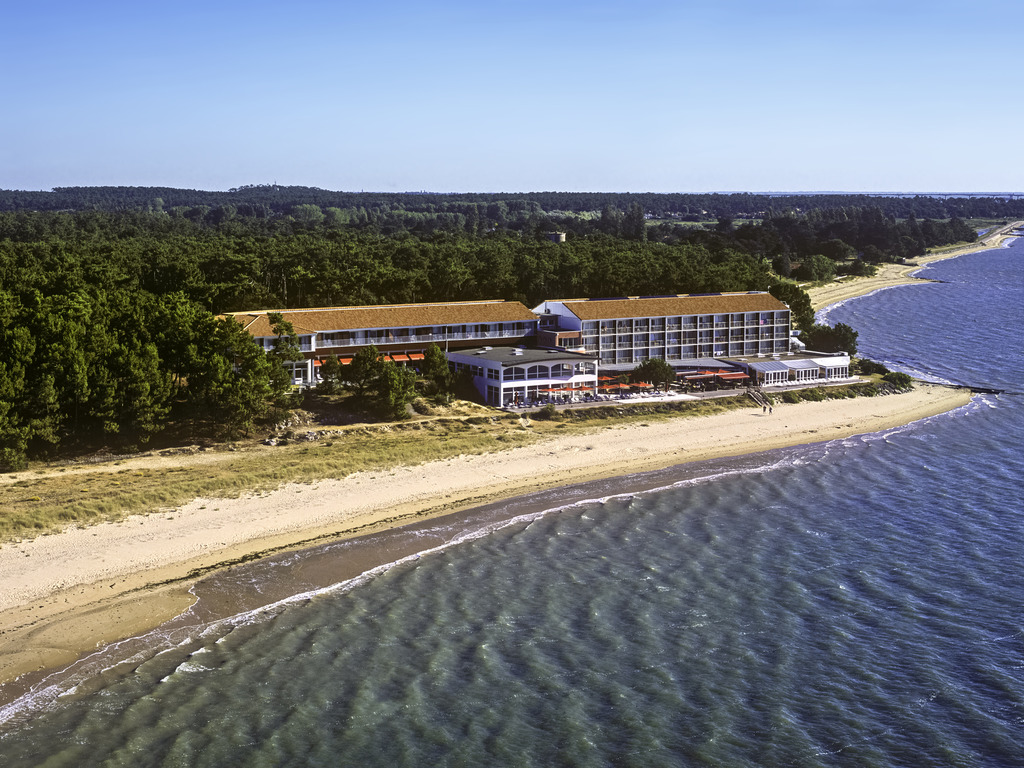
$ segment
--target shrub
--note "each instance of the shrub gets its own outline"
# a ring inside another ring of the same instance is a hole
[[[559,411],[553,404],[549,403],[542,407],[533,417],[539,420],[557,420],[559,417]]]
[[[418,414],[426,416],[434,415],[435,411],[427,401],[422,398],[416,398],[411,404],[414,411]]]
[[[889,372],[882,377],[884,381],[891,384],[899,389],[909,389],[912,385],[913,382],[912,377],[905,373],[899,372]]]
[[[865,358],[856,358],[856,367],[859,373],[867,375],[875,374],[882,375],[886,374],[890,371],[886,366],[881,363]]]

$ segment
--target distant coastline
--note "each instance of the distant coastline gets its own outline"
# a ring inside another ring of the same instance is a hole
[[[998,247],[1008,238],[1013,237],[1012,232],[1024,226],[1024,221],[1014,221],[987,234],[976,243],[937,250],[906,264],[881,264],[873,277],[859,277],[837,280],[831,283],[807,288],[813,309],[819,311],[830,305],[869,294],[881,289],[930,281],[915,276],[916,272],[927,265],[950,258]]]

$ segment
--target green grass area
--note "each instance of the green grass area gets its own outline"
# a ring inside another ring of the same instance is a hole
[[[329,478],[342,478],[358,471],[381,470],[459,456],[489,453],[526,445],[550,436],[594,431],[620,425],[711,414],[752,405],[744,393],[726,397],[670,403],[617,404],[559,411],[549,421],[495,411],[488,414],[320,429],[316,441],[293,441],[272,448],[258,444],[221,446],[210,452],[183,457],[178,466],[166,466],[164,458],[147,462],[146,457],[103,464],[62,467],[35,466],[14,482],[0,482],[0,542],[21,539],[53,532],[69,524],[89,524],[119,519],[131,513],[165,513],[195,498],[234,498],[246,493],[271,491],[288,482],[309,482]],[[850,396],[857,386],[828,389],[829,396]]]

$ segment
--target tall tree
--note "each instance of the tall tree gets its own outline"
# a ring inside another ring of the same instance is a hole
[[[298,338],[291,323],[283,318],[281,313],[272,312],[267,316],[275,336],[272,347],[267,356],[272,364],[271,381],[272,394],[279,399],[291,387],[293,364],[305,360]]]
[[[632,382],[647,382],[659,386],[665,387],[676,381],[675,370],[662,358],[652,358],[642,362],[630,372],[629,377]]]
[[[413,371],[390,361],[385,361],[381,365],[377,383],[376,399],[380,410],[387,417],[395,420],[404,418],[408,415],[407,406],[415,397],[415,375]]]
[[[444,352],[437,344],[430,344],[424,352],[424,363],[423,374],[437,392],[442,393],[450,392],[453,381],[452,373],[449,367],[447,357]]]
[[[344,373],[346,383],[353,393],[359,397],[365,397],[370,392],[376,389],[381,374],[382,364],[379,352],[374,345],[369,345],[356,353]]]

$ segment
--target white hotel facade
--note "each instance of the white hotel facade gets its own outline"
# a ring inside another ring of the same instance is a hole
[[[766,292],[708,294],[608,299],[569,299],[545,301],[533,310],[540,318],[539,343],[598,355],[602,368],[623,369],[633,367],[647,359],[662,358],[670,363],[716,357],[769,356],[790,352],[790,309],[783,303]]]
[[[792,354],[790,344],[790,309],[766,292],[678,295],[601,299],[547,300],[532,310],[513,300],[279,310],[298,335],[304,359],[292,365],[293,381],[304,386],[317,382],[317,369],[327,357],[337,357],[344,366],[359,350],[373,344],[385,358],[415,367],[430,344],[438,344],[447,354],[452,367],[470,372],[485,403],[496,405],[533,400],[546,391],[596,392],[599,372],[620,374],[649,359],[663,358],[679,372],[707,368],[747,372],[755,382],[766,386],[840,379],[849,377],[849,355]],[[229,313],[268,350],[275,339],[269,310]]]

